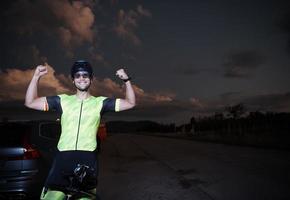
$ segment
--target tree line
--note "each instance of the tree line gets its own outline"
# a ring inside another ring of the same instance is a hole
[[[263,112],[257,111],[251,112],[247,112],[245,106],[242,104],[237,104],[237,105],[226,107],[224,112],[218,113],[213,114],[215,115],[210,116],[197,118],[193,117],[191,118],[189,123],[177,127],[177,131],[190,132],[192,133],[213,132],[216,134],[235,134],[239,135],[260,134],[273,134],[277,135],[282,134],[290,134],[290,113],[285,113]]]

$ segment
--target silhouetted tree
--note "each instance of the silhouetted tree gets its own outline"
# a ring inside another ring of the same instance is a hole
[[[214,119],[217,120],[223,120],[224,118],[224,117],[223,113],[216,112],[214,115]]]
[[[237,119],[241,118],[241,117],[246,111],[245,106],[241,103],[238,104],[233,106],[229,106],[225,108],[225,110],[227,113],[227,114],[230,118]]]

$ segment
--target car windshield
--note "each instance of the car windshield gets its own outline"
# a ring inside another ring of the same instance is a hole
[[[12,147],[21,146],[23,143],[23,137],[30,129],[31,128],[27,125],[14,123],[2,123],[4,124],[0,124],[0,130],[1,134],[0,147]]]

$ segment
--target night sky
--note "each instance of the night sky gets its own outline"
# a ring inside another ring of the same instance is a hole
[[[166,123],[171,122],[181,123],[188,122],[191,116],[203,116],[223,111],[226,106],[243,103],[248,111],[290,112],[290,1],[275,0],[221,0],[217,1],[201,0],[121,0],[70,1],[66,0],[19,0],[17,1],[7,1],[1,5],[1,32],[0,75],[1,91],[0,98],[1,118],[17,118],[27,119],[49,113],[32,112],[24,108],[24,96],[34,68],[39,64],[46,62],[50,65],[50,74],[40,80],[39,94],[44,96],[75,92],[69,74],[70,68],[74,61],[81,59],[88,60],[94,67],[95,79],[91,90],[91,94],[112,97],[123,97],[122,83],[115,75],[115,71],[122,66],[132,78],[137,96],[137,107],[132,111],[109,115],[108,120],[152,120]]]

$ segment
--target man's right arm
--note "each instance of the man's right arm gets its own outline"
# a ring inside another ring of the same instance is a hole
[[[44,75],[47,74],[47,69],[46,65],[48,64],[45,64],[45,66],[41,65],[37,66],[37,67],[31,80],[26,92],[25,101],[25,106],[28,106],[26,107],[38,110],[42,110],[46,111],[48,108],[46,97],[38,97],[38,95],[37,91],[39,79]]]

